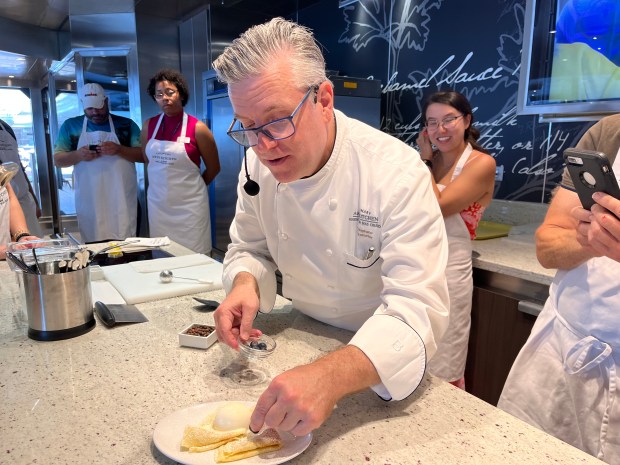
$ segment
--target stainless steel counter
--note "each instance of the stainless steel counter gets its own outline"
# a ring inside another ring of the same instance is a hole
[[[152,441],[153,430],[160,420],[176,410],[199,403],[227,400],[256,400],[266,384],[243,388],[224,375],[234,366],[237,354],[218,342],[207,350],[179,347],[177,333],[191,322],[212,323],[212,314],[202,312],[190,296],[139,304],[138,308],[149,318],[148,322],[109,329],[98,323],[92,331],[77,338],[52,342],[37,342],[27,338],[27,325],[15,277],[4,262],[0,262],[0,433],[3,447],[0,462],[14,465],[37,464],[152,464],[169,465],[173,463],[156,449]],[[387,403],[368,390],[342,400],[326,423],[316,431],[308,449],[290,463],[300,464],[463,464],[596,464],[598,460],[435,378],[427,376],[414,395],[404,401]],[[278,346],[273,356],[262,362],[269,378],[293,366],[309,362],[347,342],[352,334],[315,321],[293,310],[286,300],[280,298],[272,315],[259,315],[255,325],[276,339]],[[212,299],[223,299],[223,291],[199,294]]]

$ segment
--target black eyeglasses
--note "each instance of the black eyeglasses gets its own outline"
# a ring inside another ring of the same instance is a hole
[[[313,92],[318,92],[318,86],[311,86],[290,116],[274,120],[256,128],[243,128],[241,123],[235,118],[228,129],[227,134],[237,143],[245,147],[252,147],[258,144],[258,138],[260,132],[272,140],[281,140],[289,138],[295,133],[296,129],[293,119],[304,104],[308,97]],[[232,129],[236,124],[240,125],[240,129]]]
[[[454,128],[458,119],[463,117],[466,115],[462,114],[457,116],[452,116],[444,118],[440,121],[433,119],[427,120],[426,125],[428,129],[433,131],[438,129],[440,125],[446,129],[450,129]]]

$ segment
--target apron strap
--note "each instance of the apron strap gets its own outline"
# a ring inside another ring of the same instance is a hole
[[[155,128],[149,140],[151,140],[155,139],[155,137],[158,131],[160,126],[163,119],[164,113],[161,113]]]
[[[468,143],[465,149],[460,157],[454,170],[451,178],[451,182],[460,174],[465,164],[469,158],[473,150],[473,149],[470,143]]]

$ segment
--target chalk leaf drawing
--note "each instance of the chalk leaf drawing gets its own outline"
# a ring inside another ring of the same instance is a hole
[[[387,42],[389,51],[387,66],[387,77],[397,74],[400,50],[405,49],[424,50],[430,31],[428,23],[431,19],[430,11],[441,7],[444,0],[425,0],[419,1],[407,0],[401,1],[379,0],[362,0],[345,8],[343,12],[346,26],[339,39],[339,43],[351,44],[356,52],[367,46],[373,39],[379,39]],[[393,133],[393,127],[390,122],[396,120],[403,121],[395,98],[397,94],[393,93],[386,93],[385,115],[396,115],[396,118],[389,117],[383,125],[386,132]]]

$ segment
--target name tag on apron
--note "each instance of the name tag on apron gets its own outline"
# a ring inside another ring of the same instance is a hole
[[[183,143],[187,144],[190,143],[190,138],[188,137],[178,137],[177,140],[178,143]]]

